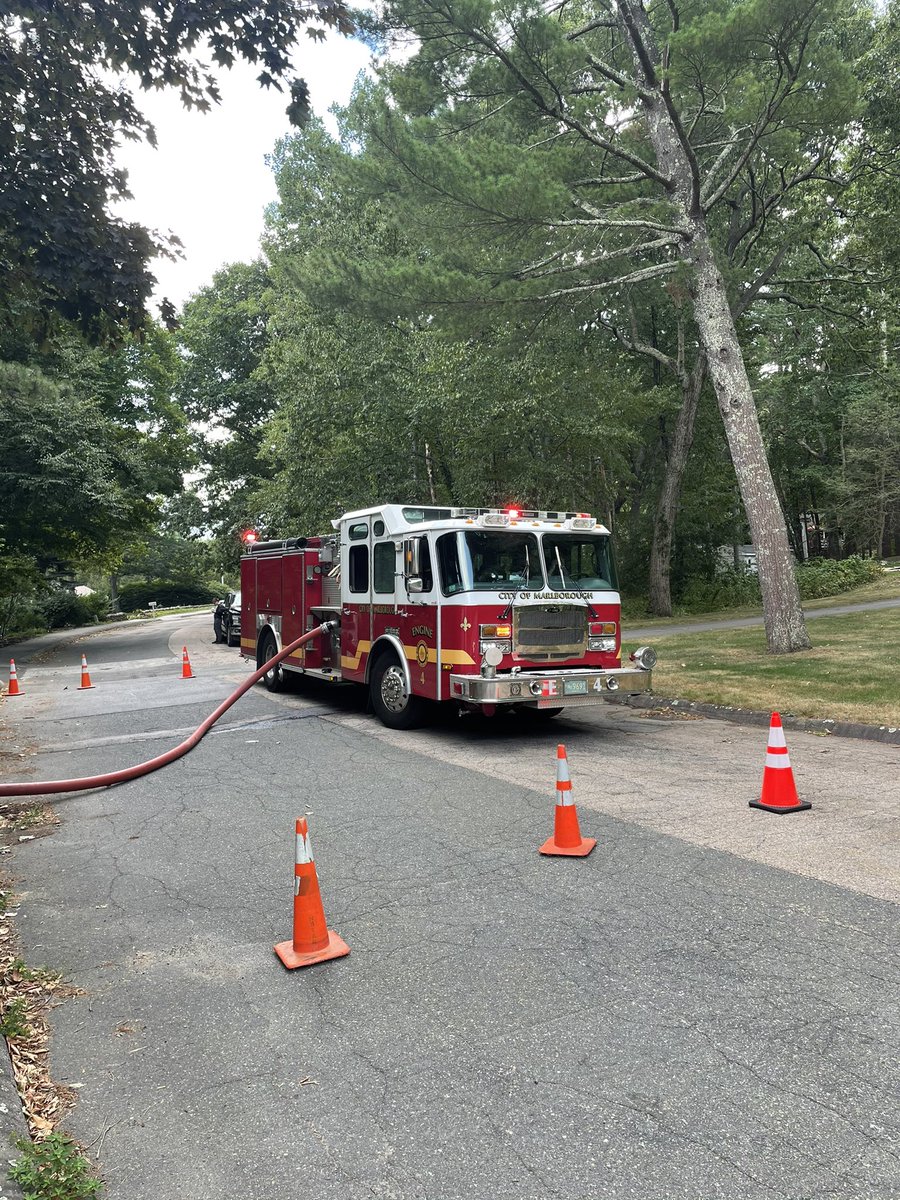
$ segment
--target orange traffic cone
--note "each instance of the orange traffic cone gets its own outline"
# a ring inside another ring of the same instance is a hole
[[[10,658],[10,664],[9,683],[7,695],[12,696],[23,694],[18,682],[15,661]]]
[[[766,759],[763,777],[762,793],[759,800],[751,800],[748,805],[779,814],[786,814],[812,808],[811,802],[800,801],[795,784],[780,716],[776,711],[771,717]]]
[[[565,747],[560,744],[557,749],[557,799],[554,834],[540,848],[540,853],[545,855],[584,856],[588,855],[596,844],[596,839],[582,838],[576,810],[572,796],[570,779]]]
[[[350,953],[350,948],[335,932],[327,928],[315,865],[312,854],[306,818],[296,820],[293,939],[275,945],[274,951],[286,968],[293,969],[344,956]]]
[[[182,679],[190,679],[194,678],[191,667],[187,647],[183,647],[182,672]]]
[[[81,664],[81,684],[77,690],[87,690],[93,688],[87,665],[86,655],[82,653]]]

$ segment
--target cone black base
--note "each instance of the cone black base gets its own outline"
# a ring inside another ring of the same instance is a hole
[[[750,800],[749,806],[777,814],[782,815],[811,809],[813,803],[809,802],[802,802],[788,807],[768,805],[761,802],[761,800]]]

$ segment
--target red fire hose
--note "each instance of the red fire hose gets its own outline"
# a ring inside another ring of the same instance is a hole
[[[215,709],[185,741],[161,755],[131,767],[109,773],[77,779],[6,784],[0,785],[0,797],[45,794],[85,790],[122,783],[150,773],[172,763],[192,750],[225,712],[275,664],[279,662],[317,635],[331,629],[333,622],[325,622],[289,644],[251,675],[224,701]]]

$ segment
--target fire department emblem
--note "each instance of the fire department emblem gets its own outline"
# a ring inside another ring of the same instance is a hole
[[[420,667],[424,667],[427,663],[429,650],[428,645],[423,641],[418,641],[416,648],[416,659]]]

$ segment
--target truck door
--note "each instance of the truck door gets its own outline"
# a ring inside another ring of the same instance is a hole
[[[371,523],[369,517],[346,523],[342,530],[341,549],[341,672],[346,678],[364,682],[368,655],[371,648],[371,606],[372,602]]]
[[[432,563],[432,554],[428,536],[424,534],[407,540],[407,544],[416,541],[417,574],[412,575],[407,567],[397,576],[397,598],[400,635],[409,664],[411,685],[414,694],[432,698],[440,698],[440,628],[436,578]]]

